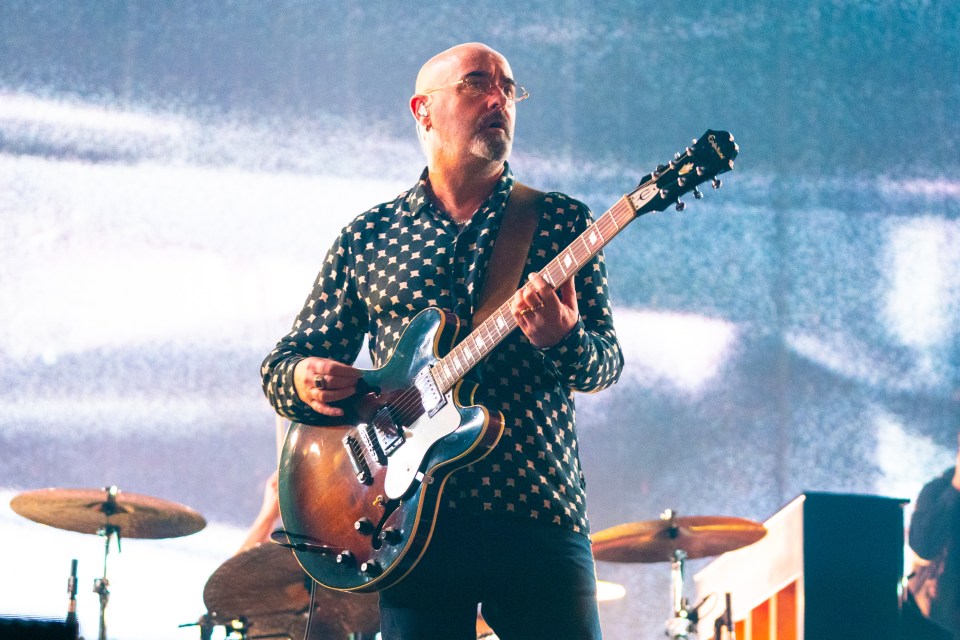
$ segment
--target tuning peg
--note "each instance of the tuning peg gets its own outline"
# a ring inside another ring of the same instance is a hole
[[[712,181],[712,187],[715,189],[719,189],[721,188],[723,183],[720,179],[715,177]]]
[[[669,200],[670,196],[669,192],[665,189],[660,189],[658,194],[661,199],[665,200]]]
[[[678,212],[682,212],[686,207],[685,203],[682,201],[678,200],[676,203],[675,207]]]
[[[677,185],[681,187],[684,187],[686,183],[686,179],[683,177],[678,177],[677,180]]]
[[[662,164],[658,164],[654,173],[661,174],[668,169],[667,165]]]
[[[682,156],[683,155],[679,152],[678,152],[674,154],[674,160],[679,160]]]
[[[706,169],[702,166],[696,166],[695,171],[698,176],[702,176],[706,173]]]
[[[695,187],[692,192],[696,200],[697,199],[698,200],[703,198],[703,195],[701,191],[696,187]]]

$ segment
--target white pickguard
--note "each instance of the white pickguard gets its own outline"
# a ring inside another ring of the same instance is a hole
[[[452,398],[452,393],[447,393],[445,405],[433,416],[429,417],[425,414],[406,429],[404,431],[405,442],[389,455],[384,482],[384,491],[389,499],[398,499],[406,493],[417,477],[421,465],[431,446],[442,438],[454,432],[460,425],[460,414]]]

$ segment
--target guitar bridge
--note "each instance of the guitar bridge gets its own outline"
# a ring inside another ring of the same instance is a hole
[[[373,479],[370,468],[363,451],[363,448],[360,441],[352,435],[346,435],[342,440],[343,445],[347,451],[350,462],[353,467],[358,481],[362,484],[371,484]]]
[[[371,451],[379,464],[383,465],[387,464],[387,453],[384,449],[381,443],[377,428],[373,424],[365,423],[358,428],[358,432],[362,441],[369,451]]]

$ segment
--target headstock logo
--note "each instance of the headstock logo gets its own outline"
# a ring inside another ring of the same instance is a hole
[[[725,157],[719,146],[717,142],[714,134],[708,135],[708,140],[710,144],[722,161]]]
[[[678,173],[680,176],[684,175],[688,173],[693,169],[694,165],[693,163],[688,163],[679,168]]]

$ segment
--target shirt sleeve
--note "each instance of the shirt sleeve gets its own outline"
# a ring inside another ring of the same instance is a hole
[[[623,355],[613,324],[606,267],[602,250],[583,266],[575,276],[575,280],[580,318],[571,331],[558,344],[540,350],[546,361],[555,371],[557,376],[570,388],[582,392],[595,392],[607,388],[618,380],[623,368]],[[574,217],[571,227],[572,232],[560,249],[572,243],[574,239],[586,230],[591,222],[591,211],[582,203],[558,194],[550,194],[555,198],[559,197],[567,201],[566,206]]]
[[[954,469],[952,468],[941,476],[927,483],[919,494],[911,520],[909,530],[909,545],[922,559],[931,560],[937,558],[950,541],[951,527],[957,516],[957,510],[960,506],[960,493],[952,485]]]
[[[314,285],[290,332],[280,339],[276,346],[266,357],[261,367],[262,383],[266,398],[279,414],[292,420],[306,423],[315,422],[320,415],[299,399],[294,386],[293,371],[298,361],[311,356],[329,358],[350,364],[354,362],[363,343],[368,323],[366,308],[357,291],[353,255],[350,239],[354,235],[348,226],[327,253]]]

